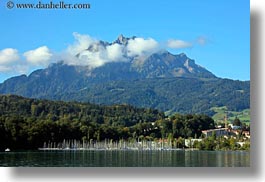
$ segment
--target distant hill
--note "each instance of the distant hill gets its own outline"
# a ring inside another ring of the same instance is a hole
[[[209,71],[201,66],[196,64],[194,60],[189,58],[184,53],[174,55],[167,51],[158,51],[146,57],[126,57],[127,61],[121,61],[109,62],[101,66],[93,68],[87,66],[69,65],[62,61],[51,65],[47,68],[34,71],[28,76],[22,75],[8,79],[0,85],[0,94],[14,94],[32,98],[42,98],[67,101],[72,100],[91,103],[112,105],[113,104],[130,104],[139,107],[146,107],[153,108],[170,113],[176,112],[185,113],[206,113],[210,115],[214,114],[210,108],[224,106],[233,111],[239,111],[250,108],[250,81],[239,81],[219,78]],[[111,43],[101,41],[85,50],[81,53],[76,55],[78,59],[83,54],[98,51],[109,45],[117,44],[122,45],[127,45],[129,40],[135,39],[135,37],[129,38],[119,36],[117,40]]]
[[[179,138],[179,147],[184,147],[184,143],[183,138],[193,137],[202,135],[202,130],[205,130],[214,128],[214,122],[211,117],[204,115],[193,115],[189,114],[185,115],[176,114],[171,117],[165,117],[164,113],[157,110],[145,108],[138,108],[128,105],[123,105],[101,106],[87,103],[73,102],[54,101],[35,99],[30,99],[19,96],[11,95],[0,95],[0,150],[2,151],[9,147],[12,151],[18,149],[31,149],[35,150],[48,144],[61,148],[63,143],[67,142],[76,145],[76,143],[85,142],[90,144],[95,142],[106,141],[112,142],[125,141],[156,141],[162,138],[170,138],[174,139]]]
[[[135,130],[139,123],[143,123],[149,127],[151,123],[164,118],[164,114],[156,110],[140,108],[127,105],[102,106],[86,103],[54,101],[23,98],[23,97],[12,95],[0,95],[0,149],[1,151],[8,147],[12,149],[37,149],[38,147],[42,147],[44,142],[61,142],[64,140],[71,140],[75,139],[79,141],[84,140],[88,141],[92,139],[100,141],[106,138],[109,139],[118,140],[122,138],[127,138],[132,135],[134,131],[130,134],[129,127]]]

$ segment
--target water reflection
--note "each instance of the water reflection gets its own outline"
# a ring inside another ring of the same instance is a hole
[[[113,150],[109,151],[105,150],[106,151],[36,151],[18,152],[0,153],[0,166],[34,166],[57,167],[250,167],[250,152],[236,151],[210,151],[212,152],[204,151],[134,151],[115,151]]]

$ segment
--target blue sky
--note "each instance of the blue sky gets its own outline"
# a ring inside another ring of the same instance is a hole
[[[195,59],[196,63],[206,68],[219,77],[243,80],[250,80],[250,9],[248,0],[233,0],[229,1],[219,0],[168,0],[162,1],[140,0],[129,1],[115,0],[78,0],[73,2],[80,3],[90,3],[91,9],[73,10],[62,10],[10,9],[6,8],[6,1],[0,1],[0,20],[1,24],[0,33],[0,83],[10,77],[24,73],[28,74],[36,68],[43,68],[49,63],[50,59],[62,59],[58,56],[77,41],[72,33],[76,32],[80,35],[88,35],[93,38],[99,40],[103,40],[111,42],[116,39],[119,34],[129,37],[134,36],[153,39],[161,45],[166,44],[171,40],[181,44],[183,46],[173,46],[166,48],[171,52],[175,54],[185,52],[189,58]],[[46,56],[43,61],[44,65],[36,59],[36,54],[42,52],[41,56]],[[35,1],[21,0],[13,2],[28,3]],[[64,3],[71,3],[74,1],[65,0]],[[44,3],[50,1],[41,1]]]

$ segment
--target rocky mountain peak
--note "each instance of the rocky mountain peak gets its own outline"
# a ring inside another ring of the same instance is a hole
[[[135,39],[136,37],[137,36],[133,36],[130,38],[123,36],[123,34],[120,34],[118,37],[112,44],[116,44],[115,43],[123,45],[127,45],[129,40],[131,39]]]

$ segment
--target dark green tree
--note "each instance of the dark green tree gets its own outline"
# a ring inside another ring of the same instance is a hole
[[[237,126],[241,126],[242,124],[239,118],[236,117],[233,122],[233,125]]]

